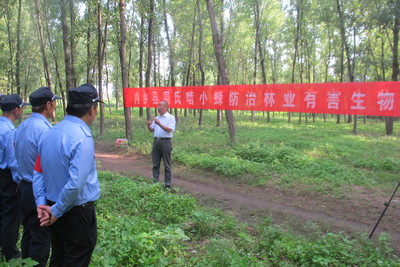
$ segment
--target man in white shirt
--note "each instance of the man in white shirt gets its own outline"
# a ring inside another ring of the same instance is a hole
[[[160,173],[160,165],[162,158],[164,163],[165,179],[165,187],[169,189],[171,185],[172,169],[171,153],[172,151],[172,139],[176,124],[174,116],[168,113],[168,102],[164,101],[160,101],[158,105],[158,111],[160,115],[154,118],[153,121],[147,121],[148,128],[150,132],[154,132],[154,140],[153,144],[152,153],[153,169],[152,167],[154,183],[158,182]]]

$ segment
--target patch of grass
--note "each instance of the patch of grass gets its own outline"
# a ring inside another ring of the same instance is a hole
[[[317,233],[318,229],[308,238],[294,235],[289,231],[281,229],[271,224],[270,218],[258,224],[255,229],[250,229],[220,211],[201,208],[191,196],[175,193],[170,193],[157,185],[134,181],[132,177],[127,177],[107,172],[98,172],[102,191],[97,207],[98,231],[98,240],[92,259],[92,266],[379,266],[399,266],[400,262],[393,252],[387,235],[381,235],[378,243],[374,244],[365,236],[350,239],[341,234]]]
[[[214,110],[203,111],[203,125],[198,127],[198,118],[188,113],[187,118],[180,114],[180,122],[177,126],[173,141],[173,160],[178,163],[201,169],[211,170],[225,178],[234,179],[253,185],[259,185],[265,183],[272,175],[277,185],[290,186],[296,184],[301,184],[308,187],[310,191],[330,190],[335,191],[340,190],[341,186],[353,185],[372,186],[384,189],[389,188],[400,170],[400,149],[398,121],[394,125],[395,132],[393,136],[385,136],[385,124],[377,119],[368,119],[366,124],[359,123],[359,135],[352,135],[352,124],[344,123],[336,124],[336,116],[328,116],[325,123],[322,118],[317,118],[315,123],[311,122],[298,124],[296,116],[292,116],[292,123],[288,125],[287,120],[283,113],[271,113],[271,121],[267,122],[260,112],[256,112],[255,122],[250,122],[250,112],[234,112],[237,126],[237,143],[232,146],[229,142],[229,135],[226,122],[222,120],[222,126],[216,128],[215,123],[216,114]],[[152,145],[152,133],[148,132],[146,125],[146,119],[138,117],[138,109],[133,109],[132,130],[133,136],[129,143],[129,147],[140,153],[150,154]],[[97,122],[91,128],[96,139],[111,143],[125,135],[123,111],[113,111],[113,115],[105,114],[105,135],[99,136]]]

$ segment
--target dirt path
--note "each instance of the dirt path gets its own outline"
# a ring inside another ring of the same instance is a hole
[[[259,218],[272,217],[273,223],[284,226],[288,226],[301,232],[310,232],[314,231],[306,222],[315,223],[324,231],[344,231],[353,235],[358,235],[362,232],[370,233],[384,208],[384,203],[391,197],[381,192],[362,188],[351,188],[348,193],[341,198],[325,195],[311,195],[304,193],[299,189],[295,190],[291,189],[281,190],[272,186],[256,187],[235,183],[229,180],[221,178],[212,173],[174,166],[173,186],[178,187],[198,198],[202,204],[219,208],[245,222],[252,223]],[[133,155],[128,156],[119,154],[118,151],[110,152],[110,148],[100,144],[96,144],[96,159],[101,162],[98,169],[146,177],[151,181],[151,161],[150,157],[137,156]],[[380,232],[388,232],[393,240],[396,251],[400,251],[400,229],[399,198],[395,197],[374,234],[374,238],[378,237]]]

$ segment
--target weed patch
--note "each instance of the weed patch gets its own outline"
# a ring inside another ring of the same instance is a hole
[[[92,266],[378,266],[398,266],[400,262],[394,254],[386,235],[382,235],[378,244],[374,244],[364,236],[359,238],[351,239],[339,234],[316,234],[311,238],[300,237],[271,225],[270,220],[265,220],[250,232],[246,227],[217,210],[206,210],[198,206],[195,200],[187,195],[169,193],[156,185],[133,181],[131,178],[107,172],[99,172],[102,194],[97,206],[98,232],[98,242],[92,258]],[[203,245],[195,246],[196,242]]]

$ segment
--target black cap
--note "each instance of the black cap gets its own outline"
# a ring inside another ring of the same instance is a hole
[[[69,89],[69,99],[68,104],[90,104],[98,102],[105,104],[101,101],[100,100],[97,90],[93,85],[89,84],[84,84],[76,88]]]
[[[0,104],[2,112],[3,111],[10,111],[15,109],[16,108],[22,107],[26,105],[31,105],[28,103],[26,103],[22,101],[21,97],[17,94],[14,94],[5,96],[4,97]]]
[[[39,106],[44,104],[48,102],[48,101],[52,101],[56,99],[62,99],[62,97],[59,97],[54,94],[48,87],[41,87],[29,95],[29,101],[32,106]]]

